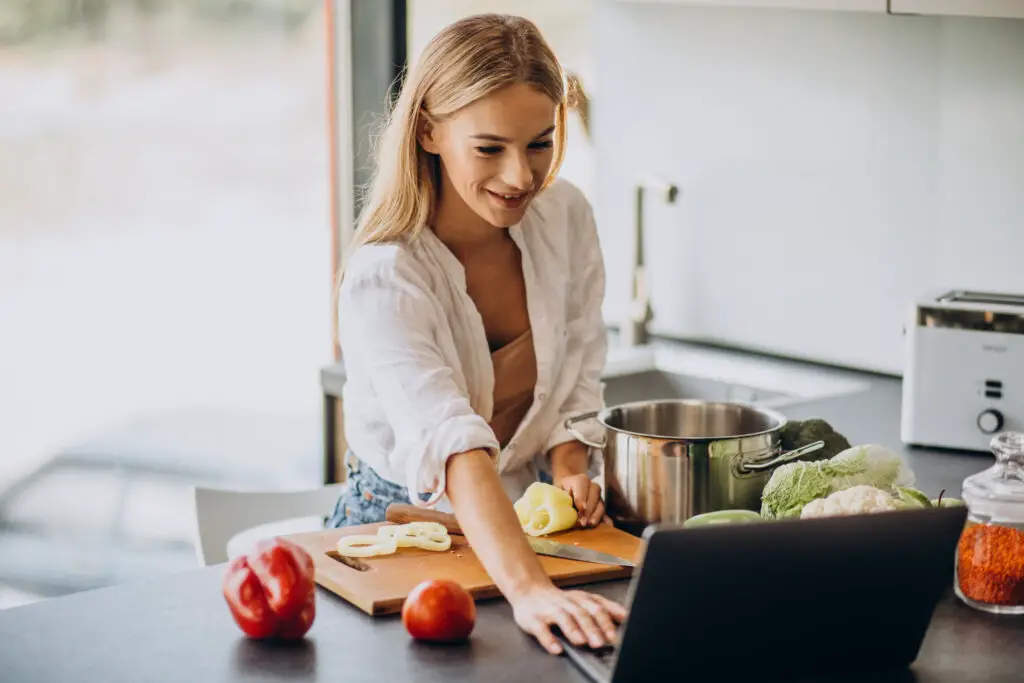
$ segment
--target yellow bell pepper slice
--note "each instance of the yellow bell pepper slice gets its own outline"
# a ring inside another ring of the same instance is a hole
[[[543,536],[572,528],[577,523],[578,515],[569,493],[550,484],[536,481],[528,487],[520,499],[513,504],[523,531],[532,536]]]
[[[439,523],[427,522],[413,522],[404,525],[379,527],[377,534],[383,538],[393,539],[399,547],[415,547],[427,550],[440,551],[448,550],[451,546],[451,538],[446,528]]]
[[[337,542],[337,552],[341,555],[352,557],[369,557],[392,554],[399,548],[411,547],[440,552],[451,548],[451,538],[447,530],[443,525],[432,522],[414,522],[407,524],[380,527],[376,535],[361,534],[344,536]]]
[[[350,557],[370,557],[396,553],[397,545],[395,538],[386,538],[379,535],[357,534],[341,537],[337,543],[337,551],[339,555]]]

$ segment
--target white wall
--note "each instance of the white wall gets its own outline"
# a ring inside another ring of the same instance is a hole
[[[595,199],[609,271],[607,315],[613,321],[622,313],[629,284],[632,185],[643,172],[657,172],[681,186],[678,207],[650,206],[647,225],[656,332],[717,341],[885,372],[901,373],[902,327],[910,304],[921,292],[934,287],[962,287],[1024,292],[1024,21],[706,8],[601,2],[595,16],[596,79],[594,126],[597,166]]]

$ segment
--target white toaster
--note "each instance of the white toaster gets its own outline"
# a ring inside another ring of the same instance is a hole
[[[1024,295],[1018,295],[954,290],[931,293],[915,302],[906,330],[901,423],[901,437],[904,444],[980,451],[988,450],[992,436],[1003,431],[1024,431]]]

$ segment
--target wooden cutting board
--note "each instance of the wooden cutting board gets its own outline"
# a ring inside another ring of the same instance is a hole
[[[400,612],[404,599],[417,584],[426,579],[446,579],[458,582],[476,599],[497,598],[500,593],[463,536],[451,534],[452,544],[448,551],[430,551],[413,548],[399,548],[395,554],[365,558],[343,558],[349,565],[337,559],[336,546],[338,539],[344,535],[361,534],[376,534],[378,528],[390,523],[375,524],[289,535],[288,539],[301,545],[314,559],[317,583],[373,616]],[[639,563],[643,540],[607,524],[595,528],[572,530],[548,536],[550,540],[605,552]],[[543,567],[556,585],[569,586],[627,577],[632,574],[632,568],[591,563],[546,556],[538,556]]]

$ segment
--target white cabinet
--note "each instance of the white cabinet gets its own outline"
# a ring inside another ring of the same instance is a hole
[[[619,2],[641,4],[670,4],[700,7],[787,9],[889,13],[895,15],[915,15],[1015,18],[1024,19],[1024,0],[618,0]]]
[[[1012,18],[1019,18],[1024,19],[1024,0],[890,0],[890,13],[895,14],[909,14],[959,16]]]
[[[674,4],[681,5],[715,7],[759,8],[786,9],[794,9],[828,11],[856,11],[886,13],[888,9],[888,0],[618,0],[622,2]]]

